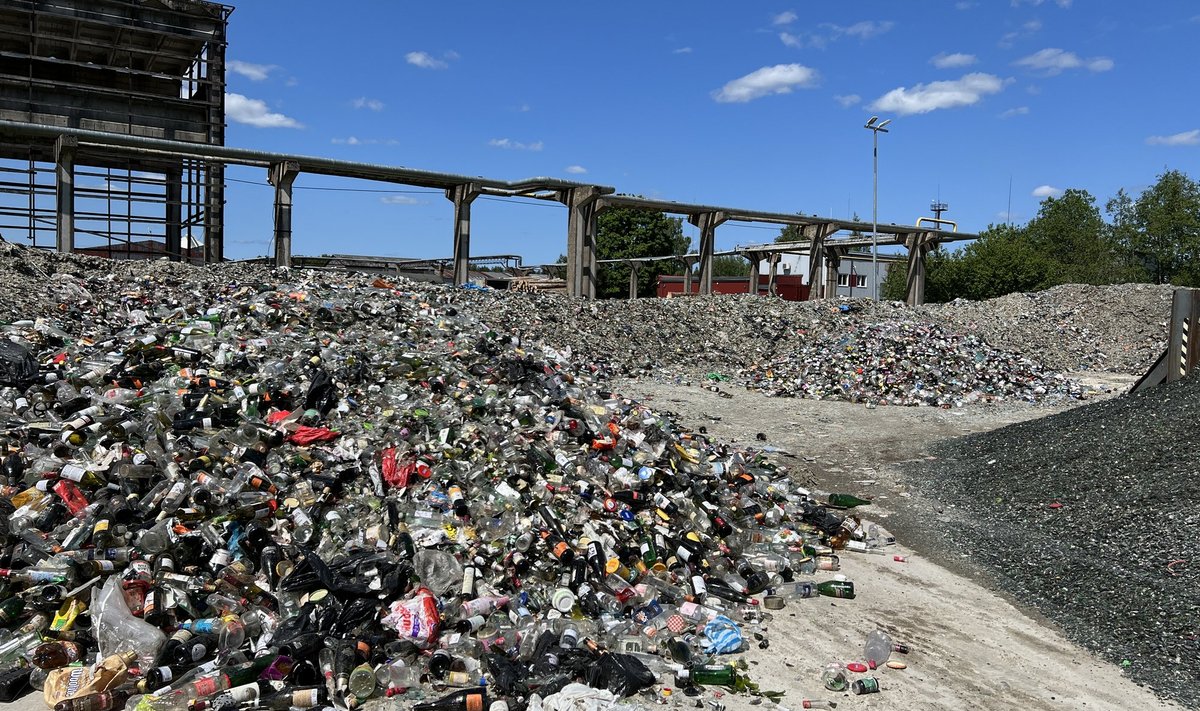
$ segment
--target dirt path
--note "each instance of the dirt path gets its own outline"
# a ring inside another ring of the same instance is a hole
[[[908,487],[890,464],[923,456],[928,443],[1042,416],[1057,409],[1019,403],[948,410],[925,408],[875,408],[845,403],[768,398],[738,389],[730,399],[701,388],[642,381],[624,381],[613,389],[679,415],[681,422],[725,440],[774,446],[791,453],[784,459],[801,475],[810,474],[821,488],[874,494],[877,504],[864,512],[896,533],[901,544],[886,555],[842,555],[842,572],[857,583],[858,597],[852,601],[809,600],[790,603],[766,625],[771,647],[748,653],[753,677],[766,689],[787,690],[782,706],[799,710],[803,698],[837,700],[839,709],[1178,709],[1127,679],[1116,666],[1101,661],[1067,640],[1041,618],[1018,607],[968,574],[964,562],[927,557],[912,524],[902,525],[896,512],[938,514]],[[825,662],[858,660],[866,633],[877,626],[910,643],[914,650],[904,657],[908,670],[875,672],[884,690],[878,695],[854,696],[826,692],[818,677]],[[752,708],[747,698],[728,695],[720,700],[731,710]],[[907,555],[908,562],[894,562],[892,554]],[[1095,379],[1119,385],[1126,379]]]

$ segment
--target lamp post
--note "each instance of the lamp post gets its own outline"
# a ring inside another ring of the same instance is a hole
[[[872,116],[864,127],[873,132],[873,202],[872,225],[872,301],[879,301],[878,284],[877,251],[877,206],[878,184],[878,133],[888,133],[887,125],[891,123],[891,118],[880,121],[877,116]]]

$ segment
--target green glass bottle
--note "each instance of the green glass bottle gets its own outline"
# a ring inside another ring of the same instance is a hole
[[[852,599],[856,596],[853,581],[846,581],[828,580],[817,583],[817,590],[822,595],[835,598]]]
[[[871,500],[858,497],[850,494],[837,493],[833,493],[828,496],[826,503],[829,506],[844,509],[855,508],[853,507],[872,504]]]
[[[25,600],[20,597],[11,597],[0,603],[0,626],[6,626],[16,621],[21,615],[25,608]]]
[[[704,685],[717,685],[733,687],[737,684],[739,674],[733,665],[702,665],[679,671],[677,677],[681,687],[690,683]]]

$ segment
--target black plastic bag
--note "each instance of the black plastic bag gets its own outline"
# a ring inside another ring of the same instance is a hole
[[[654,673],[640,660],[630,655],[617,653],[609,653],[601,657],[599,666],[607,678],[607,689],[620,697],[627,697],[653,685],[656,679]]]
[[[37,378],[38,372],[38,363],[29,350],[19,344],[6,339],[0,339],[0,386],[23,387]]]

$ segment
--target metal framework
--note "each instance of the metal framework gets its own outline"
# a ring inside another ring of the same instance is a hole
[[[56,128],[59,134],[0,134],[0,232],[8,239],[41,247],[78,248],[120,258],[147,252],[214,262],[222,259],[223,164],[180,156],[132,156],[112,151],[101,145],[81,145],[67,134],[78,129],[212,146],[224,144],[225,56],[229,6],[202,0],[0,0],[0,119]],[[190,247],[204,242],[203,253]]]

